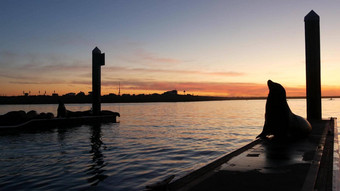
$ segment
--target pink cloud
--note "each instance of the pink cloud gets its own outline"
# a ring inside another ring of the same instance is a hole
[[[140,49],[137,53],[137,56],[144,60],[152,62],[161,63],[178,63],[182,62],[181,60],[172,58],[160,57],[152,53],[141,50]]]
[[[233,77],[247,75],[244,73],[228,71],[230,72],[211,72],[207,71],[191,70],[180,70],[162,69],[158,69],[142,68],[138,68],[118,67],[113,66],[115,67],[110,66],[112,67],[107,67],[103,68],[104,71],[117,72],[131,72],[150,73],[168,73],[179,74],[206,75],[211,75],[220,76]]]
[[[169,64],[175,64],[182,63],[183,61],[179,59],[168,57],[158,56],[157,54],[149,52],[143,49],[139,48],[140,49],[137,49],[133,52],[127,55],[120,55],[119,58],[120,59],[127,62],[132,63],[136,63],[144,65],[152,65],[150,66]]]

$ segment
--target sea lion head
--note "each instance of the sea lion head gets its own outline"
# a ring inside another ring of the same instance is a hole
[[[273,82],[274,81],[268,80],[267,83],[269,89],[269,93],[267,98],[266,109],[266,113],[270,114],[268,115],[274,114],[272,115],[276,115],[279,113],[287,115],[287,113],[291,112],[287,102],[286,93],[285,89],[284,88],[281,84]]]
[[[274,81],[268,80],[267,83],[269,90],[269,94],[267,100],[271,100],[280,103],[286,102],[286,92],[284,88],[281,84],[273,82]]]

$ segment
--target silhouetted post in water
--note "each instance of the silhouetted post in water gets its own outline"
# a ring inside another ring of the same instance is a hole
[[[96,47],[92,52],[92,100],[93,98],[92,103],[93,114],[95,115],[99,115],[101,110],[101,66],[104,65],[105,65],[105,54],[103,53]]]
[[[307,120],[321,120],[322,116],[321,111],[321,90],[320,67],[320,36],[319,21],[319,17],[313,10],[306,15],[304,19],[305,23],[305,37],[306,59],[306,83],[307,105]]]

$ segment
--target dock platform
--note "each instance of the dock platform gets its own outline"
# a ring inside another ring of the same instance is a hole
[[[45,130],[58,127],[63,127],[76,126],[88,124],[109,123],[116,123],[117,121],[117,116],[120,116],[119,113],[114,113],[110,115],[90,116],[68,117],[59,118],[45,119],[32,119],[26,122],[17,125],[7,126],[0,126],[0,133],[4,133],[20,131]]]
[[[197,191],[202,190],[292,190],[300,190],[304,191],[311,190],[339,190],[339,158],[338,139],[337,122],[335,117],[330,119],[311,122],[313,128],[312,132],[307,138],[295,141],[285,141],[263,140],[257,139],[249,144],[214,161],[180,178],[160,187],[155,190],[177,190],[182,191],[193,190]]]

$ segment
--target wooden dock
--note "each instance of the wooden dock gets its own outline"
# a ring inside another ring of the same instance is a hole
[[[243,147],[220,158],[192,172],[185,176],[166,184],[161,184],[155,187],[148,187],[152,190],[176,190],[180,191],[195,190],[280,190],[300,190],[304,191],[311,190],[339,190],[339,154],[337,124],[336,118],[332,118],[328,120],[321,120],[312,122],[313,131],[307,138],[295,141],[256,140]]]

